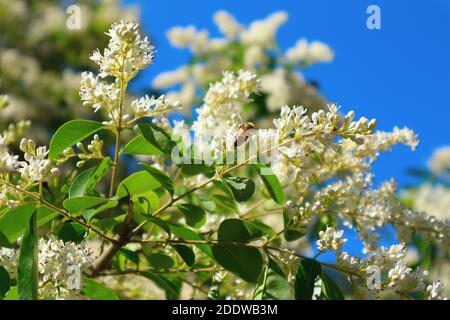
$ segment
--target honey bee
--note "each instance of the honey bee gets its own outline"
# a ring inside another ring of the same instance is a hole
[[[251,122],[245,122],[239,126],[235,136],[235,140],[234,144],[236,148],[237,147],[241,145],[247,141],[250,136],[251,132],[251,131],[255,129],[255,125]]]

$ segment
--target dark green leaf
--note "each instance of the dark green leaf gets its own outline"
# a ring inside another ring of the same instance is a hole
[[[38,250],[37,227],[37,216],[36,211],[34,211],[24,232],[21,244],[18,266],[18,274],[17,278],[18,282],[18,292],[21,300],[36,300],[38,297]]]
[[[139,166],[146,171],[161,184],[164,189],[166,189],[173,197],[174,191],[174,189],[172,181],[168,176],[159,170],[147,164],[143,163],[139,163]]]
[[[182,282],[177,278],[156,274],[149,272],[140,272],[139,274],[151,280],[160,288],[165,291],[166,299],[171,300],[177,300],[180,298],[180,294],[182,285]]]
[[[71,241],[77,243],[79,243],[84,240],[87,234],[87,229],[79,224],[72,222],[66,222],[62,227],[59,232],[59,239],[63,240],[65,242]]]
[[[202,208],[188,203],[184,203],[177,206],[183,213],[185,216],[186,223],[190,226],[194,228],[198,228],[202,227],[205,224],[206,220],[206,215],[203,209]]]
[[[227,185],[231,190],[234,197],[238,202],[245,202],[249,200],[253,196],[255,189],[255,184],[252,180],[243,177],[225,176],[224,180]]]
[[[197,164],[196,163],[193,163],[189,164],[182,164],[181,166],[182,174],[185,176],[194,176],[199,174],[210,175],[208,174],[213,174],[215,172],[215,168],[212,166],[208,166],[205,164],[201,163]]]
[[[10,281],[11,281],[10,277],[8,273],[4,267],[0,266],[0,298],[4,297],[10,289]]]
[[[255,289],[253,298],[256,300],[287,300],[291,299],[291,295],[290,288],[288,280],[286,276],[282,270],[276,262],[269,258],[268,265],[265,270],[258,282]]]
[[[93,300],[119,300],[119,299],[115,293],[101,284],[91,279],[85,277],[84,282],[84,286],[81,290],[82,293],[89,298]]]
[[[154,253],[150,255],[147,258],[151,266],[157,269],[169,269],[173,267],[174,265],[174,261],[170,256],[160,253]]]
[[[103,124],[95,121],[87,120],[74,120],[67,122],[60,127],[53,136],[53,137],[50,143],[49,152],[49,159],[54,161],[62,154],[65,149],[69,148],[105,127]]]
[[[323,270],[321,274],[322,284],[322,293],[324,297],[328,300],[345,300],[345,298],[340,289],[331,277],[329,277]]]
[[[299,265],[296,275],[295,284],[295,300],[311,300],[313,296],[314,287],[317,277],[319,277],[321,273],[321,266],[316,260],[310,259],[303,259]]]
[[[221,244],[213,245],[212,252],[214,257],[221,266],[244,280],[251,283],[255,283],[259,278],[262,270],[263,262],[262,256],[259,250],[255,248],[233,246],[229,246],[225,243]]]
[[[187,265],[190,267],[194,265],[195,261],[195,255],[192,249],[187,246],[183,245],[173,245],[174,248],[186,264]]]
[[[263,236],[261,230],[256,227],[253,223],[244,220],[236,219],[228,219],[223,221],[219,227],[218,236],[219,241],[247,242],[259,237]]]
[[[184,240],[204,240],[199,234],[188,228],[173,224],[169,224],[171,231],[178,237]],[[209,256],[212,256],[212,254],[210,246],[203,244],[196,244],[198,245],[194,245],[197,247]]]
[[[220,298],[220,293],[218,285],[215,285],[211,286],[210,290],[209,290],[207,299],[210,300],[219,300]]]
[[[272,173],[271,169],[265,165],[261,164],[256,164],[252,166],[257,170],[257,171],[261,178],[271,197],[276,203],[280,204],[284,204],[286,202],[282,187],[276,175]]]

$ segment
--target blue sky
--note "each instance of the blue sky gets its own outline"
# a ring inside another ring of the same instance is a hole
[[[279,30],[278,37],[280,45],[283,49],[293,46],[298,38],[305,37],[310,40],[320,40],[326,42],[335,50],[336,58],[333,63],[315,66],[306,73],[307,78],[320,81],[322,91],[330,101],[337,102],[345,110],[354,109],[358,115],[378,119],[379,129],[389,130],[395,126],[407,126],[415,130],[419,135],[421,142],[415,153],[404,147],[395,148],[393,153],[382,156],[373,169],[378,181],[395,176],[402,185],[414,181],[405,174],[405,168],[423,166],[435,147],[450,144],[450,0],[341,0],[216,0],[212,1],[196,0],[135,1],[129,0],[124,3],[135,3],[141,5],[141,14],[145,31],[149,34],[158,51],[155,64],[145,71],[135,84],[138,89],[148,89],[152,80],[160,72],[172,69],[186,62],[190,55],[188,51],[172,48],[165,37],[166,31],[173,26],[193,24],[200,28],[207,28],[213,36],[219,34],[212,21],[212,14],[222,8],[236,16],[239,21],[247,23],[278,10],[284,10],[289,13],[290,21]],[[372,3],[381,7],[381,30],[367,30],[366,25],[366,9]]]

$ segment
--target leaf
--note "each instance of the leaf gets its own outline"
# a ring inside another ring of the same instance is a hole
[[[217,207],[216,211],[222,214],[225,213],[234,213],[238,212],[238,209],[235,201],[231,198],[225,195],[221,194],[214,194],[209,197],[215,202],[215,203]]]
[[[152,190],[158,189],[161,185],[157,180],[146,171],[139,171],[129,176],[120,183],[117,189],[117,193],[116,194],[119,199],[128,196],[127,188],[131,196],[137,196]]]
[[[6,295],[10,289],[10,281],[11,281],[10,277],[8,273],[4,267],[0,266],[0,299]]]
[[[119,300],[119,299],[115,293],[108,288],[97,282],[91,279],[85,277],[84,282],[84,286],[81,290],[81,293],[93,300]]]
[[[184,240],[205,240],[199,234],[190,229],[174,224],[169,224],[170,230],[178,237]],[[210,246],[209,246],[205,244],[196,244],[195,246],[201,250],[209,256],[212,257],[212,252]]]
[[[316,260],[305,258],[300,263],[296,274],[295,283],[295,300],[311,300],[313,296],[315,282],[317,278],[321,273],[321,266]]]
[[[77,243],[79,243],[83,241],[87,235],[87,231],[86,228],[76,223],[72,222],[66,222],[62,227],[59,232],[59,233],[58,237],[65,242],[71,241]]]
[[[181,166],[181,170],[183,175],[188,177],[193,176],[200,174],[209,175],[209,174],[213,174],[215,172],[215,168],[212,166],[207,166],[207,165],[203,163],[195,164],[197,163],[184,164],[184,162]]]
[[[38,250],[37,227],[37,216],[36,211],[34,211],[24,232],[21,244],[19,256],[17,282],[18,280],[18,292],[21,300],[37,300],[38,296]]]
[[[345,298],[340,289],[331,277],[329,277],[323,270],[321,274],[322,284],[322,291],[321,291],[324,297],[328,300],[345,300]]]
[[[227,219],[222,222],[219,227],[218,236],[219,241],[225,241],[242,242],[244,243],[257,238],[263,236],[263,233],[252,223],[244,220],[236,219]]]
[[[86,196],[76,196],[78,197],[74,197],[66,199],[63,203],[63,207],[67,210],[72,213],[74,213],[87,209],[91,208],[98,205],[106,203],[110,201],[114,201],[107,198],[98,197]]]
[[[1,230],[0,231],[0,248],[2,247],[11,248],[12,246],[12,245],[9,241],[7,237],[5,236]]]
[[[192,249],[187,246],[177,244],[179,245],[172,245],[173,247],[177,252],[186,264],[187,265],[190,267],[194,265],[195,261],[195,255]]]
[[[31,217],[35,211],[36,207],[34,204],[25,204],[10,210],[3,214],[0,218],[0,229],[2,233],[10,244],[14,242],[22,235],[24,230],[27,226]]]
[[[287,300],[291,299],[290,288],[288,280],[286,276],[282,270],[276,262],[269,258],[268,260],[268,264],[262,276],[259,280],[255,288],[254,295],[253,299],[258,300]]]
[[[73,197],[86,195],[85,194],[85,192],[87,184],[92,173],[94,172],[95,168],[90,168],[82,172],[75,178],[70,186],[69,191],[69,197]]]
[[[118,255],[120,257],[125,259],[123,260],[127,260],[130,261],[136,265],[137,266],[139,266],[139,263],[140,259],[138,253],[125,248],[123,248],[119,250]]]
[[[171,230],[168,224],[163,220],[157,217],[153,216],[151,216],[147,217],[148,220],[164,230],[168,235],[170,238],[171,234]]]
[[[102,159],[102,160],[97,166],[90,176],[86,184],[85,192],[90,192],[88,191],[94,190],[97,185],[101,180],[108,172],[112,164],[112,161],[110,157],[106,157]]]
[[[169,269],[174,266],[174,261],[170,256],[160,253],[154,253],[150,255],[147,258],[151,266],[157,269]]]
[[[210,300],[219,300],[220,298],[220,293],[218,285],[212,285],[208,293],[207,299]]]
[[[163,188],[166,189],[173,197],[174,191],[174,189],[172,181],[168,176],[159,170],[147,164],[143,163],[139,163],[138,165],[143,169],[145,170],[162,185]]]
[[[263,259],[260,251],[256,248],[234,245],[230,245],[229,242],[240,242],[244,243],[262,236],[262,232],[255,226],[251,223],[243,220],[235,219],[227,219],[222,222],[219,228],[218,237],[219,243],[211,248],[214,257],[221,266],[240,277],[247,282],[257,282],[261,273],[263,264]]]
[[[17,286],[13,286],[15,287],[11,287],[6,295],[5,294],[4,300],[19,300],[19,297],[18,290]]]
[[[224,180],[227,185],[231,190],[234,197],[238,202],[245,202],[249,200],[253,196],[255,189],[255,183],[250,179],[242,177],[226,176],[225,175]]]
[[[203,209],[202,208],[192,204],[186,203],[182,204],[180,204],[176,207],[181,210],[185,216],[186,223],[190,226],[194,228],[200,228],[205,224],[206,220],[206,215]]]
[[[172,141],[171,137],[161,128],[154,124],[150,123],[142,123],[137,126],[138,127],[138,131],[146,140],[160,151],[166,156],[171,157],[172,151],[176,145],[174,141]]]
[[[263,263],[263,259],[259,249],[247,247],[228,246],[219,242],[219,244],[212,246],[212,252],[214,257],[221,266],[247,282],[254,283],[259,279],[262,269]]]
[[[254,164],[253,166],[257,171],[261,178],[272,199],[279,204],[283,204],[286,202],[282,187],[279,181],[277,175],[273,174],[269,167],[263,164]]]
[[[139,135],[135,137],[124,146],[121,152],[122,154],[139,155],[163,155],[163,153],[157,148],[146,140],[143,136]]]
[[[62,154],[65,149],[69,148],[105,127],[102,123],[90,120],[71,120],[62,125],[55,133],[50,143],[49,152],[49,159],[54,161]]]
[[[116,207],[119,203],[117,200],[111,200],[102,205],[97,208],[93,209],[88,209],[83,212],[83,216],[86,220],[88,222],[98,214],[105,211],[106,210]]]
[[[148,272],[139,272],[140,275],[147,278],[151,280],[160,288],[165,291],[166,299],[171,300],[179,300],[182,284],[182,282],[177,278],[169,278],[165,276]]]

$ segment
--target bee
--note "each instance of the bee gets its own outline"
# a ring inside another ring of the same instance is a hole
[[[251,131],[255,129],[255,125],[251,122],[245,122],[239,126],[235,136],[235,140],[234,144],[236,148],[237,147],[241,145],[247,141],[250,136],[251,132]]]

